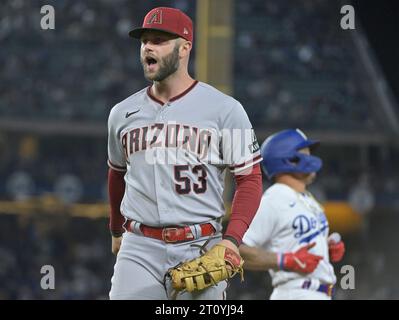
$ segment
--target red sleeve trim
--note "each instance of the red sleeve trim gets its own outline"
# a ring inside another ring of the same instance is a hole
[[[114,164],[109,160],[107,162],[109,167],[114,170],[118,171],[122,171],[124,172],[126,171],[126,167],[119,166]]]
[[[259,155],[250,160],[243,163],[230,168],[230,170],[233,174],[238,175],[244,172],[245,176],[247,173],[247,171],[251,170],[254,166],[262,161],[262,157]]]
[[[262,161],[261,157],[262,159],[261,155],[259,155],[255,157],[248,161],[244,162],[243,163],[228,167],[232,170],[235,169],[237,169],[243,167],[244,167],[249,164],[256,162],[258,160]]]
[[[242,243],[242,239],[257,211],[260,203],[263,191],[262,184],[262,176],[260,166],[260,164],[254,165],[250,174],[244,175],[236,175],[235,178],[237,186],[233,200],[230,220],[225,233],[223,237],[231,237],[235,239],[239,245]]]

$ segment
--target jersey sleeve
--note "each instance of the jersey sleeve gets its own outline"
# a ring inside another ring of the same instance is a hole
[[[272,201],[263,195],[260,205],[256,214],[249,227],[244,235],[243,240],[243,244],[254,247],[263,247],[270,242],[273,237],[273,233],[275,229],[275,216],[276,212],[270,202]]]
[[[122,172],[126,171],[126,157],[123,148],[120,135],[120,131],[117,126],[118,121],[117,120],[117,115],[115,111],[115,106],[111,111],[108,120],[108,165],[111,169]]]
[[[246,112],[243,107],[239,102],[234,100],[234,104],[230,111],[225,117],[222,132],[222,152],[223,163],[228,166],[233,174],[239,174],[262,160],[259,145],[256,136]]]

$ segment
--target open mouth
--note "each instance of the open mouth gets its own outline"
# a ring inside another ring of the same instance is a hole
[[[149,66],[153,65],[157,63],[157,60],[154,58],[150,57],[146,57],[145,60],[146,64]]]

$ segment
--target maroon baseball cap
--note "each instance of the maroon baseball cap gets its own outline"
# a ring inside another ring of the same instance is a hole
[[[155,30],[162,31],[176,35],[185,39],[192,42],[193,40],[193,25],[192,21],[186,14],[179,10],[174,8],[166,7],[159,7],[151,10],[145,17],[141,28],[136,28],[129,32],[129,35],[134,38],[140,39],[142,33],[147,30]]]

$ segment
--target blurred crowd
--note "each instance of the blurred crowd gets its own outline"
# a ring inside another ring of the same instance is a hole
[[[242,101],[253,116],[255,125],[266,126],[281,123],[287,126],[291,125],[325,129],[331,128],[352,130],[361,129],[369,130],[375,128],[370,106],[360,85],[362,76],[356,63],[356,51],[351,40],[351,32],[341,29],[339,23],[341,18],[339,3],[321,0],[293,2],[289,0],[277,1],[256,1],[237,1],[235,8],[235,54],[234,83],[235,95]]]
[[[147,85],[143,77],[139,60],[139,43],[128,38],[128,31],[134,26],[141,25],[141,19],[149,9],[156,5],[174,6],[185,11],[195,20],[195,1],[176,0],[156,2],[117,0],[81,1],[46,1],[54,6],[56,14],[56,30],[44,31],[40,29],[40,8],[44,3],[38,0],[26,1],[3,1],[0,5],[0,40],[2,48],[0,52],[0,112],[3,116],[46,119],[105,121],[112,106],[129,95]],[[320,0],[299,2],[293,6],[291,0],[273,1],[235,1],[234,71],[234,94],[245,105],[256,127],[282,122],[286,125],[326,128],[355,128],[371,129],[375,127],[368,104],[360,87],[360,76],[356,68],[355,50],[350,39],[350,31],[344,31],[339,26],[339,9],[336,4]]]
[[[107,220],[92,220],[81,218],[71,218],[67,216],[58,216],[54,217],[33,213],[29,216],[13,215],[0,215],[0,224],[1,228],[0,237],[0,300],[8,299],[107,299],[113,270],[114,258],[110,250],[111,246],[109,233],[103,231],[107,229]],[[42,279],[47,273],[42,270],[42,266],[50,266],[54,268],[55,290],[44,290],[41,285]]]
[[[0,134],[0,178],[2,182],[0,186],[0,200],[21,200],[49,195],[54,195],[67,203],[83,202],[88,203],[107,201],[106,181],[107,177],[107,141],[105,137],[78,137],[74,138],[59,136],[44,136],[4,134]]]
[[[136,91],[148,85],[143,77],[139,57],[139,42],[128,37],[128,33],[133,27],[141,25],[144,16],[154,4],[148,1],[107,0],[91,1],[64,1],[17,0],[0,2],[0,114],[5,117],[44,119],[56,119],[60,121],[79,120],[105,122],[111,107]],[[40,27],[40,7],[46,4],[53,5],[55,10],[55,30],[44,31]],[[195,1],[174,0],[176,1],[156,1],[160,5],[171,5],[190,12],[195,5]]]

